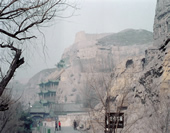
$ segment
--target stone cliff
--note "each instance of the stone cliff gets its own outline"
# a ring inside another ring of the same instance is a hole
[[[142,69],[140,64],[141,60],[140,58],[132,58],[131,64],[138,64],[129,66],[131,67],[126,68],[127,61],[125,61],[123,66],[119,65],[114,68],[121,70],[116,72],[117,76],[116,81],[111,90],[111,94],[113,98],[116,97],[115,102],[111,102],[112,108],[115,112],[123,101],[123,105],[127,109],[122,111],[125,113],[125,127],[121,131],[122,133],[126,132],[135,133],[139,132],[144,133],[169,133],[170,131],[169,120],[170,122],[170,114],[169,116],[170,110],[170,88],[169,90],[170,82],[170,74],[169,76],[170,68],[170,56],[169,51],[170,41],[169,30],[170,4],[170,0],[158,0],[157,3],[155,19],[154,28],[154,46],[148,48],[145,52],[145,58],[143,58],[145,61]]]
[[[170,11],[170,1],[168,0],[157,0],[156,12],[155,16],[154,29],[154,44],[158,46],[162,45],[166,39],[170,37],[170,19],[169,15]]]
[[[77,103],[78,102],[82,102],[83,98],[82,94],[87,85],[87,80],[90,75],[94,77],[96,76],[99,77],[105,74],[109,75],[117,64],[118,64],[125,60],[130,59],[134,56],[140,56],[142,65],[142,58],[144,58],[145,49],[146,49],[152,45],[152,33],[148,31],[144,30],[140,30],[128,29],[118,33],[110,34],[89,34],[82,32],[77,33],[74,44],[65,50],[62,57],[61,61],[57,64],[57,68],[55,72],[46,77],[45,81],[54,80],[60,77],[60,81],[58,87],[56,88],[58,95],[57,102],[73,102]],[[140,37],[139,42],[135,37],[132,41],[131,39],[133,36]],[[115,40],[118,36],[119,38]],[[147,37],[144,35],[148,35]]]

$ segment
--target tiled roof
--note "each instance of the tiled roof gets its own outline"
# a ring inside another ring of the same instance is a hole
[[[43,86],[46,85],[44,86],[51,84],[49,83],[53,83],[57,85],[58,85],[58,84],[60,80],[58,79],[54,80],[49,80],[45,82],[40,83],[39,86]]]
[[[35,102],[30,110],[30,113],[49,113],[49,110],[42,105],[41,103],[37,102]]]
[[[45,104],[49,102],[46,100],[40,100],[40,103]]]
[[[56,92],[56,90],[47,90],[50,92]]]

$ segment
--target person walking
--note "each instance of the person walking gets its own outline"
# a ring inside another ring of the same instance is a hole
[[[74,130],[78,129],[77,128],[77,124],[75,120],[74,120],[73,124],[74,126]]]
[[[56,120],[55,127],[56,131],[58,131],[58,122]]]
[[[59,120],[58,124],[59,126],[59,130],[61,130],[61,122]]]

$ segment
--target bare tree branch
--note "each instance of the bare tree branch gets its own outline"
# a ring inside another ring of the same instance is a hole
[[[9,68],[5,75],[0,82],[0,96],[1,96],[7,85],[13,76],[17,68],[19,68],[24,62],[24,57],[21,57],[22,53],[22,49],[20,49],[16,47],[16,43],[19,45],[22,40],[22,42],[25,40],[29,40],[37,37],[31,31],[32,29],[37,28],[44,25],[47,22],[51,21],[51,19],[55,17],[57,11],[63,11],[68,7],[75,8],[75,6],[71,5],[64,0],[12,0],[7,0],[9,1],[2,0],[0,3],[0,33],[5,36],[4,38],[6,39],[2,40],[1,38],[1,41],[0,48],[5,49],[9,49],[14,52]],[[6,44],[2,43],[4,42],[8,44]],[[2,74],[2,69],[1,72]]]

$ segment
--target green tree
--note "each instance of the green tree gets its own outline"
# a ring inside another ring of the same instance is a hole
[[[31,127],[33,122],[31,118],[29,113],[28,112],[24,112],[24,110],[21,115],[19,120],[21,121],[22,125],[19,126],[21,127],[19,127],[17,132],[20,133],[31,133],[32,131],[31,132]]]

